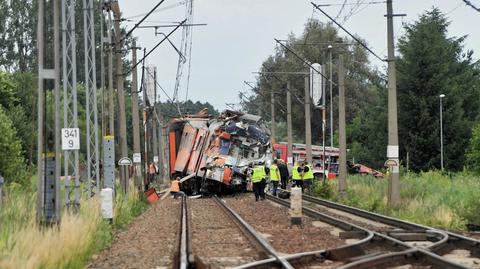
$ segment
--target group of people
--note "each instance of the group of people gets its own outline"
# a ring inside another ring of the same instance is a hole
[[[256,201],[265,199],[265,189],[268,175],[270,179],[272,195],[277,196],[277,193],[279,184],[282,189],[286,189],[290,175],[287,166],[283,160],[279,159],[275,159],[270,167],[266,167],[261,161],[255,165],[252,163],[249,165],[250,169],[249,175],[252,183]],[[306,162],[297,162],[294,167],[293,165],[291,178],[295,186],[302,188],[302,193],[305,189],[309,189],[314,178],[312,167]]]

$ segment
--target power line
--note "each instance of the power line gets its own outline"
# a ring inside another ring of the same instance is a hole
[[[308,66],[324,78],[328,81],[332,83],[333,85],[337,86],[337,84],[335,82],[331,81],[331,79],[326,76],[318,70],[315,68],[307,61],[301,57],[296,53],[278,40],[277,39],[273,39],[284,48],[290,52],[296,57],[302,61]]]
[[[378,59],[383,62],[388,60],[382,58],[379,56],[374,52],[366,45],[352,34],[334,19],[325,12],[317,5],[315,3],[311,2],[312,5],[318,10],[322,13],[340,28],[345,32],[353,39],[357,42],[368,51]]]
[[[153,12],[151,12],[151,14],[156,13],[180,6],[184,4],[184,2],[183,1],[179,1],[181,2],[171,4],[155,11]],[[144,13],[131,16],[123,18],[126,20],[129,21],[135,21],[131,19],[133,19],[147,15],[149,12],[145,13]]]
[[[352,5],[358,5],[358,3],[346,3],[344,4],[319,4],[319,6],[324,7],[334,6],[338,6],[345,5],[345,6]],[[373,1],[369,2],[361,3],[362,4],[375,4],[386,3],[386,1]]]
[[[135,67],[137,66],[145,59],[159,46],[166,40],[167,40],[170,35],[172,34],[180,27],[186,22],[186,19],[185,19],[171,31],[158,43],[145,55],[144,54],[143,58],[136,63],[130,68],[129,72]]]
[[[480,12],[480,8],[477,7],[468,0],[463,0],[464,3],[468,6],[469,6],[478,12]]]
[[[249,82],[245,81],[243,82],[250,87],[253,91],[261,96],[266,99],[270,99],[270,97],[266,97],[257,87],[253,87]],[[286,115],[285,106],[276,100],[275,99],[275,103],[277,103],[280,107],[280,111]],[[271,100],[267,103],[274,104]]]

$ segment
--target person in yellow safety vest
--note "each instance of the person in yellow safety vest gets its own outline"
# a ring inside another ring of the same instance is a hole
[[[304,162],[303,169],[303,176],[304,188],[308,190],[310,190],[312,182],[313,182],[314,176],[312,168],[308,163],[309,162]]]
[[[264,186],[264,182],[266,175],[265,166],[263,165],[259,165],[253,166],[253,164],[250,164],[251,172],[251,178],[253,185],[253,190],[255,194],[255,198],[257,202],[260,199],[264,200],[265,199]]]
[[[295,183],[296,188],[297,187],[301,187],[303,193],[303,177],[302,179],[303,168],[298,164],[300,163],[296,162],[292,169],[292,179]]]
[[[277,191],[280,178],[280,174],[277,164],[278,166],[278,162],[277,159],[275,159],[270,167],[270,179],[272,186],[272,195],[277,196]]]

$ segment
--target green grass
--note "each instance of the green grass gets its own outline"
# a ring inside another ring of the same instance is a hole
[[[336,193],[336,182],[330,182],[326,185],[318,184],[313,191],[315,195],[356,207],[410,221],[440,228],[465,230],[468,223],[480,224],[480,181],[480,177],[468,172],[445,174],[435,171],[416,174],[401,175],[401,202],[399,206],[391,209],[387,207],[387,197],[388,183],[387,179],[377,179],[370,176],[349,175],[348,180],[348,189],[346,197],[339,197]]]
[[[17,184],[11,184],[6,187],[7,196],[2,205],[0,212],[0,268],[84,268],[93,254],[99,252],[111,243],[113,230],[125,228],[132,220],[146,209],[147,205],[145,199],[141,198],[132,186],[129,191],[129,195],[125,196],[119,191],[116,196],[114,225],[110,224],[102,218],[99,201],[95,198],[87,200],[82,196],[80,213],[76,215],[63,211],[61,222],[57,226],[49,227],[39,226],[36,222],[35,208],[36,202],[35,178],[32,178],[31,184],[25,188]]]

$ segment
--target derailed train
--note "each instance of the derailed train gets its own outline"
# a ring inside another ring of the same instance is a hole
[[[242,191],[246,189],[248,165],[252,163],[269,163],[272,159],[272,149],[271,136],[261,117],[236,111],[226,110],[217,117],[208,116],[208,110],[203,110],[198,113],[181,119],[174,119],[169,125],[169,144],[170,172],[172,178],[181,177],[192,175],[192,178],[182,183],[182,188],[187,194],[210,193]]]

